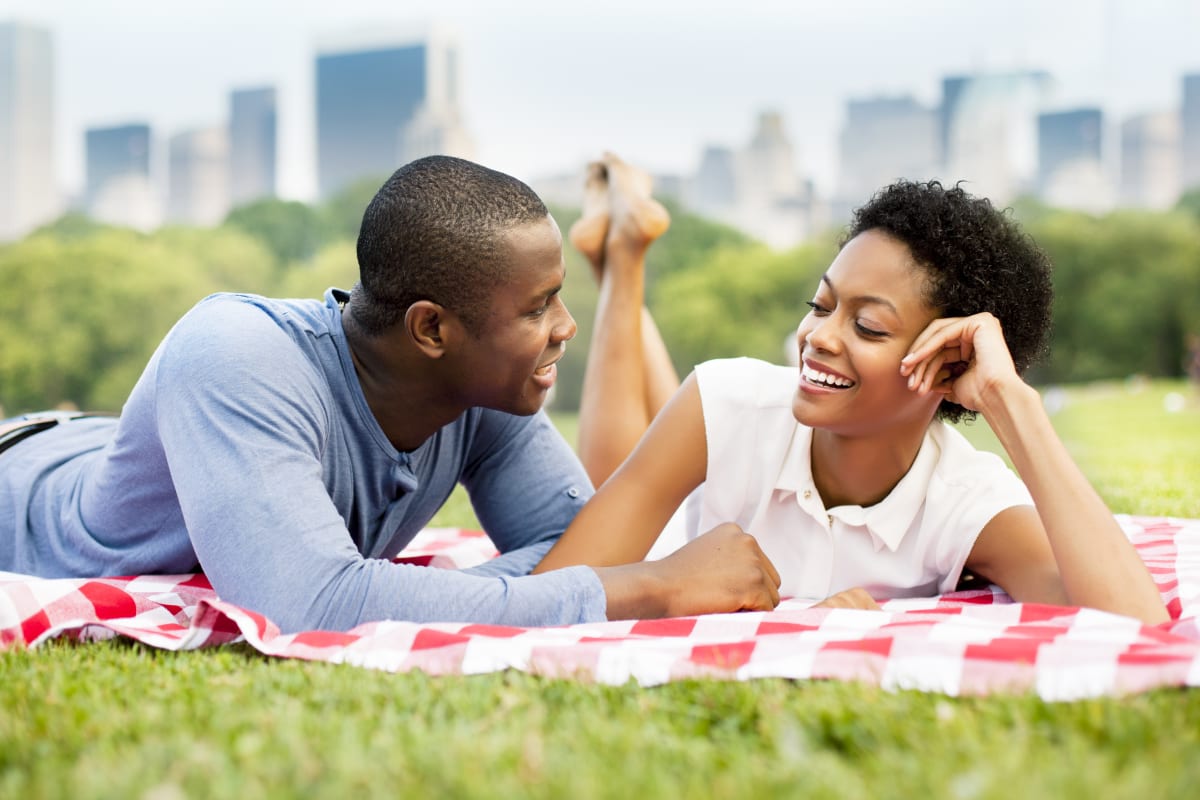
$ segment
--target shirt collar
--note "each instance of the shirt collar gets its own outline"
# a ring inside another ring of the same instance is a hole
[[[877,552],[885,546],[892,552],[896,552],[924,503],[941,452],[930,430],[926,431],[921,447],[914,462],[903,478],[883,500],[872,506],[845,505],[826,510],[816,489],[811,470],[812,429],[798,423],[792,440],[784,457],[775,486],[777,492],[794,494],[800,507],[819,521],[836,519],[848,526],[866,528],[873,538]]]

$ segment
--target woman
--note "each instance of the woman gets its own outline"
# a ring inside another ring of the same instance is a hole
[[[650,195],[648,178],[611,155],[590,169],[583,217],[570,236],[595,269],[602,287],[581,409],[580,454],[595,482],[603,486],[535,571],[582,563],[600,567],[641,560],[683,500],[703,484],[695,532],[733,523],[755,537],[782,577],[781,595],[806,598],[828,605],[873,608],[877,599],[950,592],[966,570],[998,584],[1017,601],[1089,606],[1159,623],[1169,617],[1139,556],[1057,438],[1037,394],[1019,375],[1041,351],[1049,326],[1051,294],[1048,262],[1036,246],[988,202],[939,185],[901,182],[884,190],[858,211],[838,255],[823,275],[797,331],[799,370],[741,358],[701,364],[676,390],[664,347],[642,302],[645,252],[670,221]],[[947,422],[982,413],[1014,463],[1020,481],[995,456],[975,451]]]

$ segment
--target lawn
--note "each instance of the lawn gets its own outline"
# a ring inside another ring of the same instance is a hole
[[[37,650],[0,652],[0,797],[8,798],[356,797],[757,797],[1151,798],[1195,796],[1200,776],[1200,691],[1162,690],[1125,698],[1050,705],[1030,696],[957,699],[838,683],[765,680],[750,682],[686,681],[649,689],[598,686],[510,673],[465,678],[395,675],[342,666],[269,659],[244,646],[172,654],[122,642],[81,645],[55,641]],[[1102,385],[1070,390],[1054,422],[1114,512],[1200,516],[1200,400],[1181,384]],[[474,524],[461,495],[435,520],[439,525]],[[1169,414],[1163,402],[1169,391],[1185,395],[1186,408]],[[965,430],[981,446],[995,446],[981,422]],[[570,438],[574,420],[563,416],[559,421]]]

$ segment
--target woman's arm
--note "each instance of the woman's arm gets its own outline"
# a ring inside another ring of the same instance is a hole
[[[681,502],[704,480],[707,467],[707,445],[698,385],[693,373],[663,409],[630,456],[588,502],[564,534],[533,572],[537,573],[580,564],[593,567],[604,585],[609,618],[676,616],[746,610],[768,610],[778,605],[780,577],[753,537],[731,523],[721,525],[659,561],[641,562]]]
[[[698,384],[693,373],[653,422],[630,456],[600,488],[537,567],[535,573],[573,565],[607,566],[632,563],[643,559],[674,512],[692,491],[704,481],[707,467],[707,444]]]
[[[983,414],[1032,495],[1037,510],[1015,507],[998,514],[983,530],[966,565],[1003,587],[1018,601],[1074,604],[1129,615],[1155,625],[1169,619],[1160,595],[1142,561],[1113,516],[1071,458],[1051,424],[1037,392],[1017,375],[997,320],[989,313],[935,320],[917,339],[900,367],[915,392],[940,391],[951,400]]]

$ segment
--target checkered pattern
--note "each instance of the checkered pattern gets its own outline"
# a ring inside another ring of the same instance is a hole
[[[507,669],[616,684],[633,679],[643,686],[698,676],[741,680],[762,677],[856,680],[892,689],[908,688],[957,695],[1031,691],[1050,701],[1137,692],[1164,686],[1200,686],[1200,520],[1120,516],[1118,520],[1145,559],[1173,618],[1160,626],[1146,626],[1128,618],[1092,610],[1014,603],[996,588],[962,592],[926,599],[888,601],[882,611],[807,609],[788,601],[772,612],[530,628],[466,624],[420,624],[392,621],[367,624],[346,632],[306,632],[284,635],[266,618],[218,599],[203,575],[46,580],[0,572],[0,647],[32,646],[64,634],[84,641],[120,635],[163,649],[189,649],[244,640],[264,654],[350,664],[391,671],[419,669],[431,674],[477,674]],[[404,560],[433,567],[466,567],[495,555],[488,538],[477,532],[430,528],[406,552]]]

